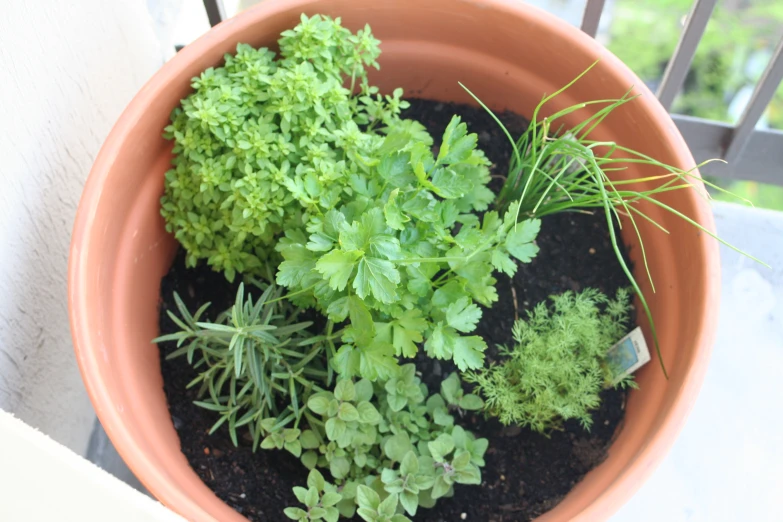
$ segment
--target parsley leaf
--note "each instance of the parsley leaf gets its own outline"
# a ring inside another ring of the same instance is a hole
[[[394,189],[390,194],[388,200],[384,206],[384,217],[385,215],[387,225],[391,228],[397,230],[405,230],[405,224],[410,221],[410,218],[403,214],[397,202],[397,198],[399,193],[399,189]]]
[[[444,359],[448,359],[452,358],[453,352],[454,337],[456,336],[456,332],[451,328],[444,326],[443,323],[438,323],[435,327],[425,343],[425,349],[428,355],[435,358]]]
[[[422,335],[427,326],[427,322],[421,315],[420,310],[407,310],[392,323],[392,327],[393,345],[398,356],[410,357],[414,357],[417,351],[416,343],[421,343],[423,339]]]
[[[540,230],[541,222],[537,219],[532,219],[521,222],[509,232],[505,242],[505,246],[511,255],[523,262],[529,263],[538,252],[539,248],[534,242],[537,235]]]
[[[478,336],[474,336],[464,337],[460,336],[455,340],[453,348],[453,359],[458,368],[462,371],[481,368],[484,361],[484,352],[487,346],[484,340]]]
[[[315,265],[315,269],[322,274],[329,278],[329,286],[335,290],[341,291],[345,289],[347,283],[356,263],[362,256],[362,252],[355,250],[348,251],[338,250],[333,250],[320,258]]]
[[[496,248],[492,253],[491,261],[493,266],[498,270],[504,273],[510,277],[514,276],[517,270],[517,265],[507,254]]]
[[[462,337],[452,328],[438,323],[425,345],[425,349],[430,356],[442,359],[452,359],[461,371],[480,368],[483,364],[486,344],[481,337],[477,336]]]
[[[477,144],[477,134],[467,134],[467,128],[466,124],[461,122],[461,118],[455,115],[451,120],[446,129],[443,136],[443,141],[439,150],[438,161],[450,164],[465,161],[470,157]]]
[[[397,298],[396,285],[400,283],[400,273],[391,262],[373,257],[364,257],[359,261],[356,276],[353,283],[353,287],[356,291],[358,296],[363,299],[371,295],[380,302],[385,303],[393,303]]]
[[[478,322],[481,317],[482,313],[478,306],[470,302],[468,298],[463,297],[449,305],[446,310],[446,318],[448,325],[464,333],[473,331],[476,327]]]

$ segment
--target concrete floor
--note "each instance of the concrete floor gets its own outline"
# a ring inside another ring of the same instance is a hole
[[[760,266],[726,247],[721,246],[722,290],[719,328],[712,358],[701,393],[685,427],[667,458],[631,501],[613,518],[611,522],[699,522],[780,521],[779,497],[783,489],[783,421],[780,415],[783,397],[780,375],[783,368],[783,213],[742,207],[730,204],[714,204],[714,210],[719,236],[764,260],[773,270]]]
[[[722,292],[719,329],[713,355],[703,388],[686,426],[668,456],[651,478],[620,512],[612,518],[612,522],[723,522],[783,520],[775,500],[783,489],[783,422],[780,417],[783,393],[779,378],[783,364],[783,213],[716,202],[713,206],[719,234],[726,240],[767,262],[773,269],[762,267],[726,247],[721,246]],[[93,435],[88,456],[101,467],[138,487],[138,481],[131,475],[99,427]]]

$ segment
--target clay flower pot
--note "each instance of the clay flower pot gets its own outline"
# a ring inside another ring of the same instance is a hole
[[[74,226],[69,271],[69,303],[73,338],[82,376],[102,424],[125,461],[150,492],[175,511],[192,520],[240,521],[242,517],[222,502],[201,481],[182,455],[163,392],[158,350],[150,341],[158,332],[159,284],[171,264],[177,244],[165,231],[158,206],[171,156],[171,143],[160,137],[170,112],[190,90],[190,78],[217,64],[240,42],[273,47],[280,32],[297,24],[301,13],[339,16],[352,31],[369,23],[382,44],[381,69],[372,80],[384,90],[403,85],[408,95],[458,102],[471,101],[456,82],[461,81],[494,109],[508,109],[527,116],[543,95],[567,83],[599,57],[601,62],[583,79],[548,107],[551,112],[580,101],[621,96],[632,84],[643,96],[617,110],[605,121],[595,139],[613,140],[683,169],[695,164],[675,125],[653,95],[627,67],[588,36],[536,8],[500,0],[384,0],[270,0],[222,24],[179,53],[156,74],[128,106],[104,144],[86,184]],[[658,293],[645,288],[660,336],[660,346],[671,378],[667,382],[655,359],[637,374],[640,390],[630,393],[625,423],[604,462],[588,474],[559,505],[539,519],[593,521],[606,519],[636,491],[670,448],[696,397],[707,366],[716,323],[719,288],[719,264],[717,243],[681,220],[652,206],[643,209],[671,232],[667,235],[639,220]],[[665,201],[710,229],[714,227],[710,206],[693,191],[667,192]],[[640,167],[623,175],[643,177],[654,171]],[[639,254],[631,234],[625,234],[633,258]],[[637,280],[647,280],[640,271]]]

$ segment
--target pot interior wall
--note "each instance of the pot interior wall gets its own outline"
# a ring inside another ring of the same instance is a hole
[[[342,0],[284,2],[271,0],[224,24],[178,54],[138,95],[108,139],[88,182],[75,230],[70,297],[77,350],[86,382],[104,426],[138,477],[163,501],[190,519],[242,520],[202,484],[181,453],[163,395],[157,348],[148,341],[156,336],[160,278],[168,270],[176,244],[165,231],[158,209],[164,174],[170,159],[170,144],[160,137],[170,112],[189,91],[190,78],[206,68],[220,64],[224,52],[231,52],[237,42],[273,46],[279,32],[296,24],[300,12],[342,16],[344,24],[355,30],[368,22],[383,45],[380,72],[372,74],[375,82],[387,91],[401,85],[410,96],[465,102],[470,99],[456,82],[461,81],[494,109],[509,109],[527,116],[543,95],[565,84],[600,57],[601,63],[565,96],[553,101],[549,113],[575,102],[621,95],[639,80],[602,47],[538,10],[510,3],[449,0],[369,2]],[[665,430],[671,440],[685,415],[670,419],[670,411],[700,384],[702,369],[695,364],[707,356],[712,317],[707,304],[714,299],[717,249],[692,227],[683,227],[676,218],[651,205],[646,211],[672,233],[667,235],[649,225],[641,224],[657,293],[644,284],[657,325],[669,379],[665,380],[656,359],[637,375],[641,390],[630,395],[625,426],[604,462],[542,520],[600,519],[620,506],[657,460],[649,452]],[[599,139],[612,139],[674,165],[691,168],[693,162],[676,129],[643,85],[640,97],[604,122]],[[690,191],[670,194],[664,201],[711,227],[709,208]],[[622,234],[630,245],[639,280],[645,281],[635,241],[626,226]],[[643,176],[653,172],[636,168],[625,175]]]

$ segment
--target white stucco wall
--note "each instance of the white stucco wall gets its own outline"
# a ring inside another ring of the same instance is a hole
[[[97,151],[110,128],[132,96],[164,61],[144,0],[39,0],[2,2],[0,22],[0,243],[0,406],[80,454],[85,449],[94,418],[74,360],[67,316],[66,271],[72,223],[81,190]]]
[[[183,518],[114,477],[5,412],[0,411],[0,461],[5,469],[13,472],[0,473],[0,490],[3,494],[0,504],[0,520],[8,522],[78,521],[83,522],[187,522]]]

